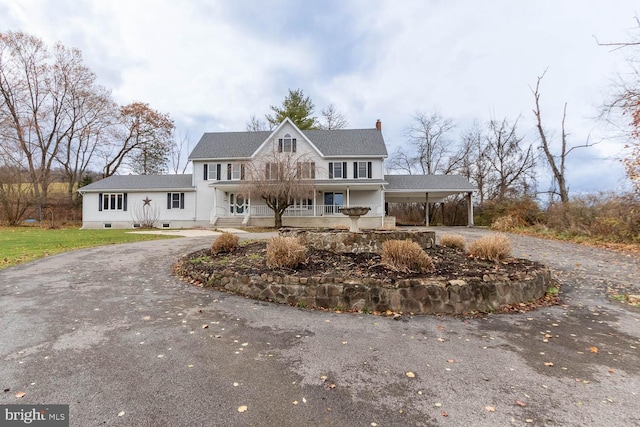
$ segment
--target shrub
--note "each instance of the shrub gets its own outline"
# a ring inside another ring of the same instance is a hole
[[[511,244],[507,236],[503,234],[494,234],[492,235],[485,236],[473,242],[469,246],[469,254],[474,257],[494,261],[502,260],[510,256],[511,252]]]
[[[287,237],[277,236],[271,238],[267,244],[266,251],[266,263],[269,268],[294,268],[306,259],[306,248],[301,244],[297,238],[293,237]]]
[[[466,248],[466,240],[464,236],[456,234],[442,234],[439,239],[440,246],[443,246],[463,250],[463,252]]]
[[[224,232],[216,238],[213,243],[211,247],[212,254],[233,252],[238,246],[239,240],[238,236],[228,232]]]
[[[491,229],[499,231],[510,231],[525,225],[524,221],[519,217],[512,215],[507,215],[505,216],[501,216],[494,219],[491,225]]]
[[[391,240],[383,242],[381,256],[382,263],[386,264],[396,269],[417,271],[422,273],[434,271],[434,266],[430,257],[417,243],[407,239],[408,240]]]

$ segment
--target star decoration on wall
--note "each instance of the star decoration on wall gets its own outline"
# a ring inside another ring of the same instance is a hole
[[[145,206],[150,206],[150,201],[151,203],[152,199],[149,199],[148,196],[146,198],[142,200],[144,204],[142,205]]]

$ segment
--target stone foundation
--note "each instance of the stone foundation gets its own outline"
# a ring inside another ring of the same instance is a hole
[[[366,230],[358,232],[351,232],[343,230],[331,230],[327,231],[303,229],[281,229],[280,234],[284,236],[297,237],[304,246],[311,247],[320,250],[325,250],[340,253],[380,253],[383,242],[390,240],[404,240],[408,239],[417,243],[424,249],[428,249],[434,246],[435,242],[435,232],[431,231],[384,230]]]
[[[305,307],[314,307],[332,309],[347,309],[383,312],[389,310],[396,312],[420,314],[434,314],[441,313],[460,314],[475,311],[493,311],[502,306],[532,301],[542,298],[553,283],[549,269],[540,269],[515,280],[493,275],[486,275],[482,278],[471,278],[447,281],[435,279],[404,279],[393,284],[366,278],[345,280],[340,277],[306,277],[265,274],[252,276],[240,274],[229,270],[217,273],[211,277],[199,277],[197,273],[191,273],[189,278],[203,285],[256,298]]]

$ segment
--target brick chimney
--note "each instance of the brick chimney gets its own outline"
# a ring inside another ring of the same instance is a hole
[[[382,126],[381,121],[379,118],[376,122],[376,130],[380,132],[381,132]]]

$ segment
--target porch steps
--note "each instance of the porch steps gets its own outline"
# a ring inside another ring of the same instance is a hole
[[[243,217],[218,217],[217,221],[215,223],[215,227],[218,228],[237,228],[242,226]]]

